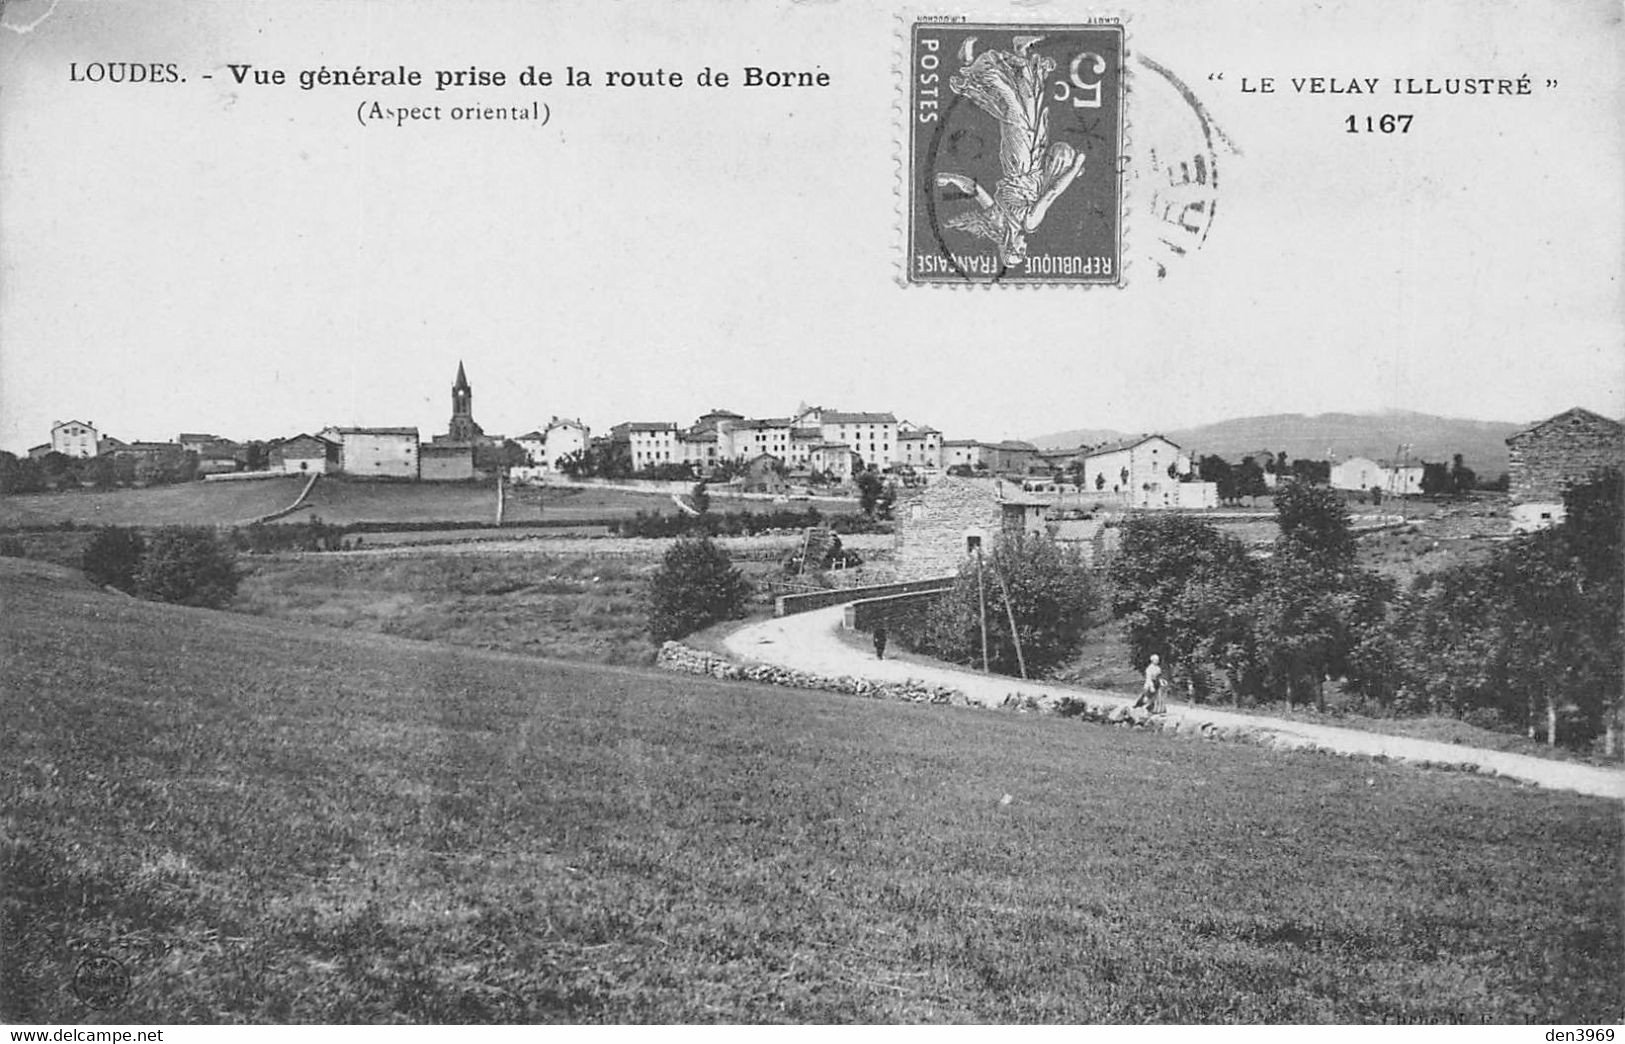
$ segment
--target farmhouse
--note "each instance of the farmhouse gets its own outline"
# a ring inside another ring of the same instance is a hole
[[[89,458],[97,455],[98,433],[92,423],[73,420],[56,422],[51,429],[50,450],[71,457]]]
[[[1122,496],[1131,503],[1146,501],[1142,506],[1159,506],[1164,487],[1174,484],[1189,470],[1188,461],[1181,455],[1179,446],[1160,435],[1146,435],[1138,438],[1098,447],[1088,453],[1083,460],[1083,492],[1095,494],[1114,493]]]
[[[1329,483],[1332,488],[1351,491],[1368,491],[1374,487],[1392,495],[1417,495],[1421,493],[1422,476],[1425,470],[1422,464],[1407,464],[1395,465],[1385,461],[1377,461],[1362,457],[1354,457],[1331,465]]]
[[[942,443],[941,432],[929,426],[917,426],[905,421],[900,423],[897,436],[898,448],[898,463],[911,468],[933,470],[942,467]]]
[[[326,474],[330,464],[337,464],[339,447],[319,437],[308,434],[300,434],[273,443],[268,451],[269,470],[291,474]]]
[[[999,535],[1043,535],[1049,499],[1026,494],[1018,485],[994,479],[943,477],[899,503],[895,510],[898,519],[895,560],[898,581],[934,578],[956,573],[961,563],[980,548],[987,550]]]
[[[1511,512],[1514,530],[1537,529],[1558,523],[1564,518],[1563,495],[1569,488],[1586,483],[1603,468],[1618,468],[1625,464],[1625,425],[1577,406],[1508,437]]]
[[[419,480],[424,481],[467,481],[476,478],[474,454],[475,448],[472,443],[457,443],[444,442],[420,445],[419,450]]]
[[[419,474],[418,462],[419,434],[417,427],[337,427],[322,430],[322,437],[336,440],[340,446],[338,471],[350,476],[376,478],[417,479]]]

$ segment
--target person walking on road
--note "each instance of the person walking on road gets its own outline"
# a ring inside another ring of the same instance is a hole
[[[876,626],[873,632],[873,642],[877,660],[883,660],[888,639],[888,635],[884,623]]]
[[[1160,714],[1165,712],[1163,697],[1163,673],[1160,663],[1160,657],[1156,654],[1152,654],[1144,674],[1144,683],[1141,695],[1135,706],[1145,706],[1150,714]]]

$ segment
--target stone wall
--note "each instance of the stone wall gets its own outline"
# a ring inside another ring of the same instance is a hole
[[[728,680],[739,680],[797,688],[837,692],[868,698],[917,703],[967,705],[968,701],[960,690],[919,681],[881,682],[850,676],[829,676],[765,664],[742,665],[717,655],[669,641],[663,644],[657,655],[656,666],[667,670]]]
[[[1511,503],[1560,503],[1565,490],[1584,483],[1599,469],[1625,465],[1625,427],[1610,419],[1576,408],[1508,438]]]
[[[925,591],[945,589],[952,586],[954,578],[950,576],[917,581],[875,585],[861,588],[841,588],[781,596],[776,599],[775,616],[780,617],[797,614],[861,599]]]
[[[940,587],[921,592],[895,594],[864,599],[847,603],[842,624],[847,629],[871,633],[878,624],[884,623],[890,631],[918,631],[923,629],[926,617],[930,610],[952,587],[951,581]]]

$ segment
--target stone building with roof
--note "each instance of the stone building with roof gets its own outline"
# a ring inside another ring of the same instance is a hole
[[[980,548],[986,552],[1000,535],[1044,536],[1050,499],[1025,493],[1019,484],[996,479],[945,476],[900,500],[894,508],[897,531],[894,562],[899,582],[954,575],[962,563]]]
[[[1586,483],[1604,469],[1625,467],[1625,424],[1577,406],[1507,437],[1509,456],[1509,492],[1513,529],[1521,531],[1541,528],[1562,522],[1564,516],[1563,495],[1567,490]]]

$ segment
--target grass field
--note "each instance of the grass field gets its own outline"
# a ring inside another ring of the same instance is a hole
[[[243,558],[246,575],[231,608],[249,614],[455,644],[606,663],[651,663],[655,649],[647,635],[643,596],[652,562],[633,562],[529,553],[510,553],[497,556],[429,555],[411,557],[339,555]]]
[[[5,713],[0,720],[0,853],[5,878],[0,997],[6,1020],[40,1023],[274,1021],[1205,1021],[1617,1023],[1621,1017],[1621,824],[1618,805],[1474,776],[1107,729],[1051,717],[889,704],[616,668],[594,668],[114,598],[40,563],[0,561]],[[85,953],[114,955],[133,978],[129,1003],[108,1013],[83,1009],[65,985]]]
[[[307,480],[300,476],[253,481],[221,482],[196,482],[139,489],[0,495],[0,527],[54,524],[66,521],[81,525],[225,525],[243,523],[292,505]]]

